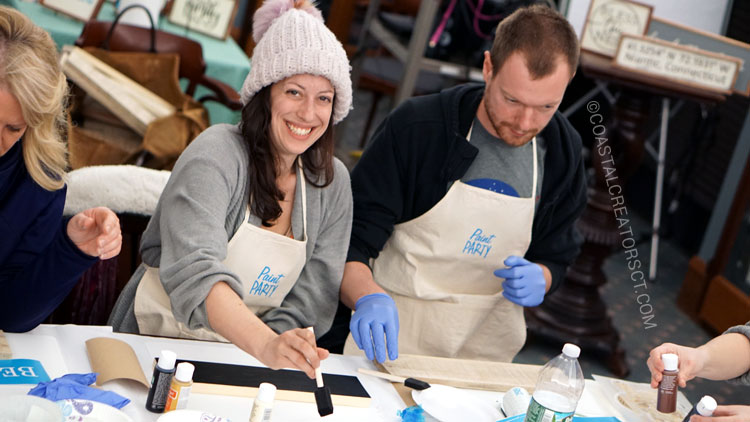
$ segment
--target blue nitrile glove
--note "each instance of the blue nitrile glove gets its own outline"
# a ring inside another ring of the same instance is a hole
[[[505,278],[502,284],[504,290],[502,295],[510,301],[519,305],[526,307],[538,306],[543,301],[546,289],[546,281],[541,267],[537,264],[532,263],[521,257],[515,256],[510,256],[503,263],[510,268],[494,270],[494,275],[501,278]]]
[[[351,318],[350,329],[353,338],[359,348],[364,351],[368,359],[372,360],[375,356],[381,364],[386,358],[386,341],[389,360],[395,360],[398,356],[398,338],[399,326],[398,313],[395,303],[391,297],[384,293],[374,293],[362,297],[355,303],[355,311]],[[387,339],[384,341],[384,334]]]
[[[40,383],[29,391],[27,394],[40,397],[54,401],[69,399],[84,399],[103,403],[120,409],[131,401],[113,392],[90,387],[88,386],[95,383],[98,373],[89,373],[87,374],[68,374],[47,382]]]

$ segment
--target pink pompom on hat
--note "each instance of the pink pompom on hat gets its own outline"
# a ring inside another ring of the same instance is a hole
[[[241,100],[244,105],[261,89],[288,77],[299,74],[309,74],[323,76],[331,82],[335,91],[333,114],[333,124],[340,122],[348,113],[352,106],[352,87],[350,73],[351,68],[344,48],[334,35],[325,25],[321,13],[310,0],[267,0],[256,12],[253,19],[253,37],[256,43],[251,60],[251,69],[243,85],[241,92]]]

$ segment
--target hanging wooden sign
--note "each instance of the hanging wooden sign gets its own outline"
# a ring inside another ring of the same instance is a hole
[[[691,86],[727,94],[731,94],[742,61],[734,57],[728,56],[647,37],[623,34],[614,61],[615,66],[656,77],[679,82]]]
[[[750,49],[750,44],[727,37],[703,31],[653,16],[645,35],[682,45],[691,46],[704,50],[742,59],[743,63],[740,67],[738,75],[733,88],[734,92],[746,96],[750,96]]]
[[[168,19],[172,23],[222,40],[227,37],[237,9],[238,4],[236,0],[173,0]]]
[[[592,0],[581,35],[581,49],[590,52],[608,57],[613,57],[617,49],[621,34],[628,34],[643,35],[648,27],[652,11],[652,6],[643,4],[628,0]]]

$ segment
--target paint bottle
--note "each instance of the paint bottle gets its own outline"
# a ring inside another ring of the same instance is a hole
[[[710,396],[703,396],[701,399],[686,416],[682,422],[689,422],[692,415],[698,415],[707,417],[711,417],[717,406],[716,400]]]
[[[193,381],[194,365],[187,362],[182,362],[177,365],[176,373],[172,380],[165,408],[165,412],[166,412],[178,409],[185,409],[188,401]]]
[[[678,364],[679,360],[676,354],[667,353],[660,356],[665,369],[662,373],[662,379],[658,386],[657,405],[657,411],[664,413],[671,413],[676,410],[677,394],[677,390]]]
[[[276,389],[275,384],[265,383],[261,383],[259,387],[258,393],[254,401],[249,420],[249,422],[267,422],[271,420],[271,416]]]
[[[151,386],[146,400],[145,408],[151,412],[160,413],[164,412],[165,407],[171,383],[175,370],[176,354],[168,350],[162,350],[157,364],[155,365],[152,377]]]

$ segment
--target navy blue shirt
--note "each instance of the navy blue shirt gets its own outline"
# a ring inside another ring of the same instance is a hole
[[[24,164],[22,141],[18,141],[5,155],[0,157],[0,329],[12,332],[21,332],[31,330],[43,321],[65,298],[85,270],[99,259],[86,255],[76,247],[68,237],[66,232],[67,220],[63,220],[62,215],[66,193],[66,188],[50,192],[42,188],[31,178]]]

